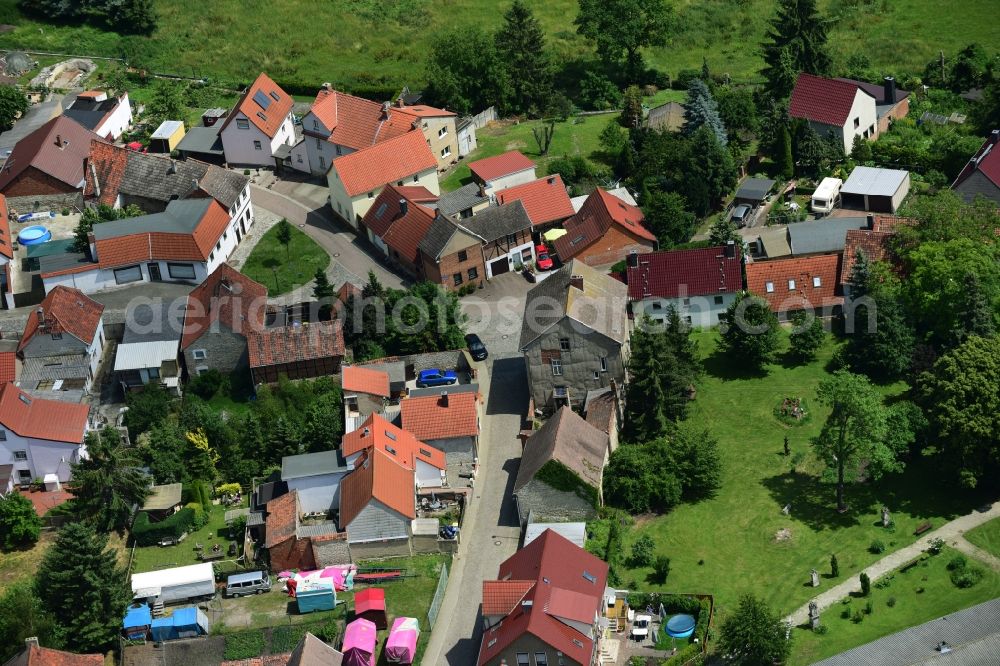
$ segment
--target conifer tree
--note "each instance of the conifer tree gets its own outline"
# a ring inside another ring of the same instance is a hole
[[[783,99],[789,95],[799,71],[821,76],[829,74],[831,61],[826,48],[827,38],[826,19],[818,10],[816,0],[779,0],[778,9],[770,24],[765,41],[762,45],[763,55],[766,65],[762,72],[768,81],[768,89],[776,99]]]
[[[504,23],[495,36],[496,51],[501,62],[507,70],[511,88],[509,110],[516,114],[540,115],[545,109],[553,93],[553,71],[545,43],[545,36],[540,24],[530,8],[521,0],[515,0],[504,14]]]
[[[684,134],[693,135],[701,126],[707,126],[713,133],[721,146],[725,147],[728,142],[727,132],[720,117],[716,103],[706,83],[700,79],[692,79],[689,85],[686,100],[684,104],[685,114],[685,122],[683,128]]]

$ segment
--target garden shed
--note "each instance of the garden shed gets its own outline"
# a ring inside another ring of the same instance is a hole
[[[748,178],[741,183],[736,193],[734,203],[737,205],[744,204],[755,207],[764,202],[767,196],[775,186],[775,181],[770,179],[754,178]]]
[[[160,641],[184,638],[189,638],[208,634],[208,622],[206,614],[193,606],[176,608],[169,617],[158,618],[152,621],[151,628],[151,633],[153,640]]]
[[[355,593],[355,617],[362,618],[371,622],[380,630],[386,629],[388,625],[386,613],[385,591],[380,588],[367,588]]]

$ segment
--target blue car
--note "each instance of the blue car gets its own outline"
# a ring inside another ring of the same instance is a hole
[[[454,371],[443,371],[439,369],[427,369],[420,371],[417,380],[417,387],[420,388],[450,385],[456,384],[458,380],[457,375]]]

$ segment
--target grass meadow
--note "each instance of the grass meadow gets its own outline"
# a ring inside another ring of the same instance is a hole
[[[319,245],[303,232],[293,226],[291,240],[287,248],[278,241],[277,234],[278,227],[274,226],[265,233],[251,252],[241,272],[257,282],[266,286],[270,296],[281,295],[310,282],[318,269],[325,270],[329,264],[330,257]]]
[[[1000,558],[1000,518],[996,518],[969,531],[964,535],[966,539],[973,544],[999,558]]]

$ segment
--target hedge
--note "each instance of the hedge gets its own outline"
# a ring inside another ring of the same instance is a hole
[[[238,660],[249,659],[261,656],[263,654],[265,646],[265,638],[262,630],[250,631],[227,635],[225,639],[225,643],[224,660]]]
[[[133,539],[136,545],[143,547],[156,545],[161,539],[167,537],[178,538],[183,534],[189,531],[195,520],[195,512],[190,508],[184,508],[162,521],[155,523],[150,523],[148,515],[144,512],[140,512],[134,522],[131,533]]]
[[[627,596],[628,605],[638,613],[650,605],[656,613],[661,603],[668,614],[683,613],[698,617],[703,605],[696,597],[678,595],[666,595],[654,592],[650,593],[633,592]]]

